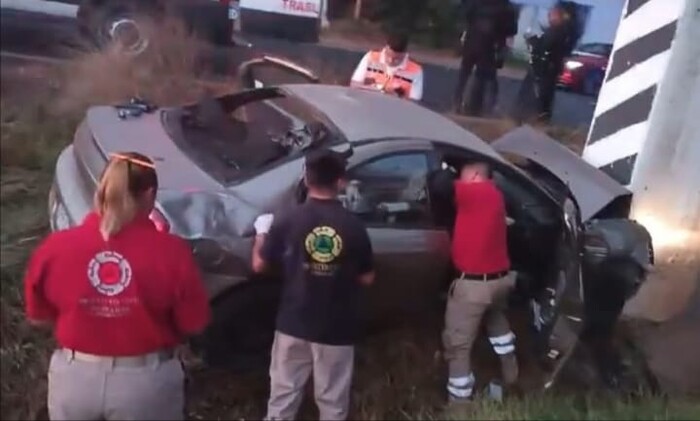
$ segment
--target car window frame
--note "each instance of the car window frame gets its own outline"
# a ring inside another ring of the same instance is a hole
[[[266,87],[249,89],[237,92],[213,96],[211,99],[219,103],[225,113],[233,116],[240,108],[252,103],[272,101],[283,98],[288,98],[302,102],[308,107],[310,112],[316,116],[329,132],[331,141],[315,148],[299,150],[281,158],[245,172],[239,178],[232,180],[222,180],[218,178],[192,158],[188,156],[189,160],[206,175],[225,188],[234,188],[255,179],[262,174],[266,173],[295,160],[301,158],[318,149],[328,149],[335,148],[340,145],[350,144],[342,132],[325,113],[313,105],[279,87]],[[164,122],[167,118],[179,117],[190,108],[198,105],[203,100],[197,100],[181,106],[165,108],[161,113],[161,121],[165,131],[173,140],[178,149],[182,150],[183,146],[190,147],[184,139],[184,131],[180,123],[174,124]]]
[[[353,171],[366,165],[392,156],[421,154],[426,157],[427,170],[426,175],[427,219],[410,223],[400,222],[393,223],[373,221],[367,221],[357,214],[348,209],[348,211],[354,214],[364,223],[367,228],[383,229],[422,230],[440,230],[445,229],[436,224],[435,217],[432,211],[430,192],[427,188],[428,175],[437,168],[437,157],[433,148],[408,148],[405,149],[381,152],[370,156],[349,166],[347,170],[347,181],[353,180],[351,175]]]
[[[533,188],[527,190],[532,192],[536,197],[537,201],[550,209],[553,218],[558,221],[560,218],[559,205],[553,197],[534,180],[530,180],[530,176],[515,166],[507,162],[501,162],[472,150],[453,145],[441,143],[435,143],[434,147],[436,158],[441,165],[444,155],[457,154],[467,159],[477,159],[490,164],[492,171],[501,173],[503,176],[516,179],[516,183],[523,185],[528,185]],[[534,216],[528,215],[532,222],[539,223]],[[505,191],[499,186],[499,190],[503,191],[505,200]],[[518,209],[527,213],[525,208]]]

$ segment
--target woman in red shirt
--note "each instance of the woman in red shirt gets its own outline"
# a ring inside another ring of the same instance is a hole
[[[154,207],[158,183],[153,160],[136,153],[113,154],[99,182],[94,199],[94,209],[79,226],[50,234],[32,255],[25,279],[26,312],[30,322],[52,325],[58,346],[51,359],[48,377],[48,407],[51,420],[111,420],[184,419],[184,371],[173,350],[188,337],[203,330],[210,318],[207,295],[190,250],[185,242],[173,235],[158,231],[149,216]]]

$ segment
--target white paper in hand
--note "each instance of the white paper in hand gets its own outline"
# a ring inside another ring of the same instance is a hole
[[[273,214],[263,214],[257,217],[254,223],[254,227],[257,235],[263,235],[268,233],[272,224],[274,218]]]

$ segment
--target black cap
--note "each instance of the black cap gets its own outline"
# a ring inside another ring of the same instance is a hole
[[[307,155],[305,160],[307,181],[311,186],[323,188],[333,188],[339,180],[345,177],[347,163],[345,158],[342,154],[332,150],[326,149],[313,152]]]

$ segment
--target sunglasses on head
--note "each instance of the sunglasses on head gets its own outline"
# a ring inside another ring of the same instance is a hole
[[[111,159],[127,161],[129,163],[135,164],[144,167],[148,168],[155,169],[155,165],[151,162],[150,162],[136,158],[133,158],[126,155],[115,153],[110,154]]]
[[[141,186],[144,180],[140,180],[138,177],[134,177],[132,171],[132,165],[136,165],[141,167],[148,168],[155,170],[155,166],[154,163],[140,159],[117,153],[110,154],[110,159],[124,161],[127,163],[127,176],[129,188],[132,192],[138,192],[142,191],[145,186]]]

